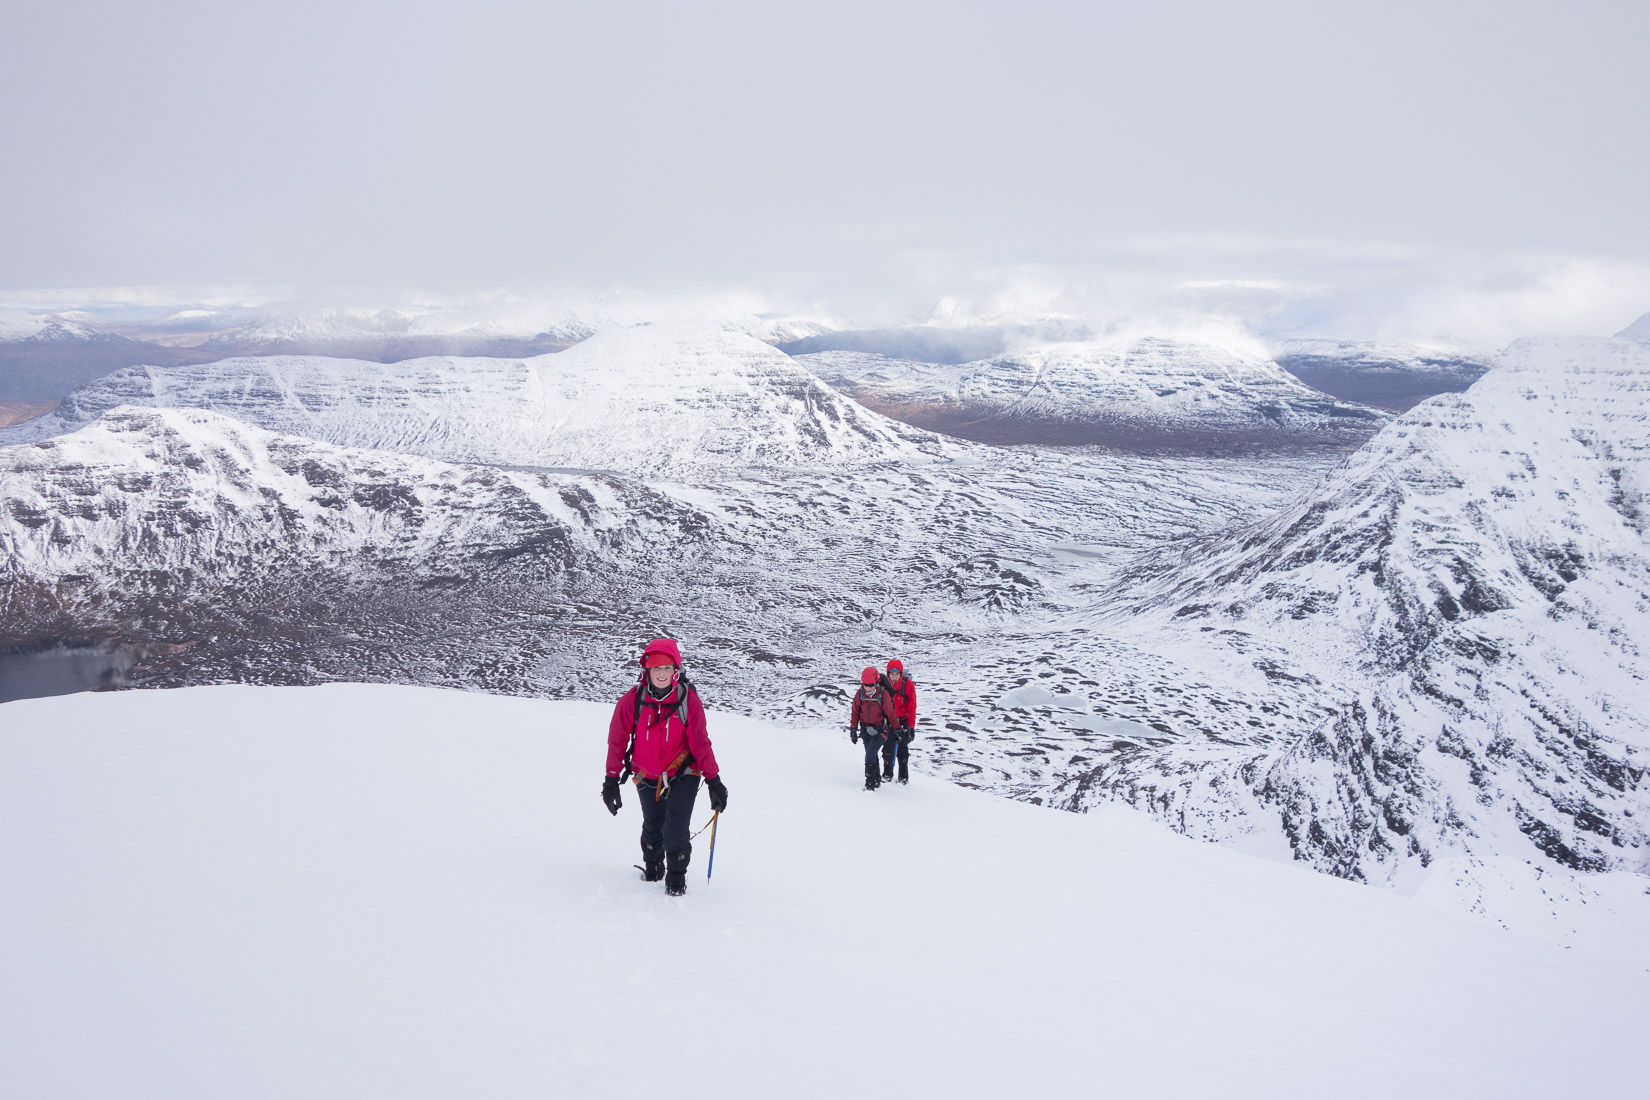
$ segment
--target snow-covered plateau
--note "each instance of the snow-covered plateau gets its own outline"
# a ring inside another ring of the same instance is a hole
[[[635,793],[614,820],[596,798],[610,704],[543,701],[395,686],[339,684],[305,688],[213,687],[73,696],[6,704],[0,750],[0,1056],[8,1095],[44,1100],[107,1096],[223,1098],[651,1096],[756,1097],[1092,1095],[1298,1098],[1640,1097],[1650,988],[1641,934],[1632,964],[1501,932],[1429,905],[1184,838],[1124,807],[1060,814],[916,775],[910,786],[858,791],[858,754],[835,724],[786,729],[712,709],[709,724],[729,790],[708,882],[709,833],[697,838],[686,898],[639,881]]]
[[[143,685],[397,681],[565,699],[603,699],[632,676],[636,646],[668,632],[681,640],[709,706],[787,725],[846,723],[847,692],[863,665],[899,655],[921,684],[916,766],[925,775],[1083,812],[1122,801],[1202,838],[1438,900],[1582,949],[1647,923],[1644,652],[1650,633],[1644,524],[1650,349],[1625,339],[1528,341],[1510,349],[1465,393],[1434,398],[1395,418],[1315,396],[1267,360],[1242,360],[1210,376],[1206,350],[1156,349],[1122,365],[1069,352],[997,364],[1038,393],[1013,399],[1047,423],[1092,415],[1103,421],[1151,366],[1186,384],[1137,416],[1277,428],[1266,447],[1147,451],[995,445],[939,436],[882,416],[816,374],[843,352],[791,359],[743,332],[671,325],[602,332],[566,352],[527,360],[446,360],[388,365],[297,357],[130,371],[82,387],[56,412],[0,434],[0,647],[101,639],[145,648],[131,681]],[[1373,438],[1348,458],[1341,409]],[[977,391],[1014,408],[1009,384]]]

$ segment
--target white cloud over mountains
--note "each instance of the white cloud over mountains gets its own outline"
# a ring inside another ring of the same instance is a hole
[[[1504,256],[1572,257],[1579,264],[1650,264],[1650,228],[1638,194],[1650,153],[1637,141],[1650,81],[1637,53],[1650,35],[1650,10],[1640,3],[1383,5],[1367,9],[1287,3],[1152,6],[847,4],[816,14],[749,3],[583,7],[492,2],[387,10],[366,0],[253,9],[175,0],[137,8],[95,0],[76,5],[23,4],[0,42],[0,144],[18,168],[0,179],[6,233],[0,287],[200,285],[430,287],[448,296],[487,286],[566,298],[624,288],[659,299],[754,287],[778,309],[814,307],[867,320],[923,315],[935,299],[1027,298],[1026,283],[1057,287],[1067,313],[1149,308],[1186,282],[1245,318],[1311,290],[1359,315],[1381,316],[1382,272],[1412,271],[1406,286],[1449,288],[1500,275]],[[1562,287],[1467,296],[1476,329],[1498,331],[1496,300],[1544,314]]]

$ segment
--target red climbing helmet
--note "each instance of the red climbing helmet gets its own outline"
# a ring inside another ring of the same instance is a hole
[[[866,685],[874,684],[878,681],[879,675],[877,671],[874,667],[866,667],[862,673],[862,683]]]

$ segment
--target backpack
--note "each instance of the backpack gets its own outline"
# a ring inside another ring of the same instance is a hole
[[[894,688],[884,673],[879,674],[879,684],[883,689],[891,694],[899,695],[902,699],[908,697],[903,685],[914,685],[914,678],[907,673],[902,677],[902,688]]]

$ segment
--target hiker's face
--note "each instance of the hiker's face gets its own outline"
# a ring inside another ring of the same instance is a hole
[[[895,669],[888,671],[887,675],[891,684],[897,686],[902,682],[903,674],[902,670]]]
[[[652,686],[656,688],[662,689],[669,686],[675,671],[674,667],[669,665],[656,665],[649,668],[648,672]]]

